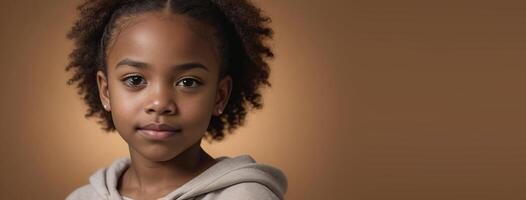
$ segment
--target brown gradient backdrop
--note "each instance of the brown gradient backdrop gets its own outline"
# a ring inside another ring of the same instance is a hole
[[[273,17],[276,36],[274,44],[278,58],[273,61],[272,88],[265,91],[265,108],[252,114],[244,127],[224,142],[205,146],[214,156],[252,154],[258,161],[274,165],[284,170],[289,179],[288,199],[355,199],[360,200],[409,199],[526,199],[526,150],[525,103],[526,3],[522,1],[389,1],[351,1],[257,0],[259,4]],[[67,75],[64,70],[72,44],[64,38],[72,23],[77,1],[3,0],[0,8],[1,76],[0,154],[0,199],[62,199],[75,188],[87,182],[90,174],[121,156],[128,156],[127,147],[117,134],[104,134],[94,120],[83,119],[85,108],[74,89],[66,86]]]

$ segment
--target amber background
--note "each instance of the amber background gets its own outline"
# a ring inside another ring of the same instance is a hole
[[[259,4],[273,17],[276,32],[275,49],[278,57],[273,61],[272,88],[265,90],[266,104],[263,110],[252,113],[245,126],[224,142],[204,146],[215,156],[249,154],[259,161],[277,166],[289,176],[287,199],[351,199],[364,200],[397,199],[478,199],[526,199],[526,148],[525,103],[526,3],[522,1],[416,1],[402,0],[362,1],[334,0],[330,1],[278,0],[258,0]],[[3,0],[0,9],[0,60],[1,68],[0,129],[0,199],[62,199],[75,188],[87,182],[90,174],[119,157],[128,155],[126,145],[117,134],[104,134],[93,120],[83,119],[85,108],[75,90],[65,84],[68,77],[64,70],[72,44],[64,38],[74,19],[77,1]]]

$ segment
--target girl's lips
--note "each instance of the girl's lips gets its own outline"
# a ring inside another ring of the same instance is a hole
[[[181,132],[180,130],[170,131],[162,131],[152,130],[142,129],[138,129],[139,133],[146,137],[146,138],[154,140],[164,140],[169,138]]]

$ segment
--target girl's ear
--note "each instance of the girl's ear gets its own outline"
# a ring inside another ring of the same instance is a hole
[[[106,76],[102,71],[98,71],[96,75],[96,77],[98,88],[100,99],[103,106],[105,110],[109,112],[111,109],[110,104],[109,97],[108,80]]]
[[[227,105],[231,93],[232,85],[232,80],[230,76],[226,76],[219,82],[218,89],[216,97],[215,109],[214,114],[217,116],[221,115],[225,106]]]

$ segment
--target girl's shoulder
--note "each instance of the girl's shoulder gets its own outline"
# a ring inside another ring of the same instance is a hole
[[[72,192],[66,197],[66,200],[96,200],[100,199],[93,187],[89,184],[86,184],[76,189]]]
[[[217,190],[213,192],[207,194],[200,200],[209,200],[207,199],[214,200],[238,200],[236,199],[243,200],[279,200],[283,198],[279,196],[265,185],[257,182],[242,182],[244,183],[239,183],[225,188],[221,190]]]
[[[272,200],[282,199],[287,189],[287,179],[284,173],[279,169],[273,166],[261,163],[257,163],[250,155],[241,155],[233,158],[227,157],[219,157],[217,163],[172,193],[175,197],[179,195],[185,196],[200,197],[204,200],[237,199],[251,199],[255,200],[262,199],[268,199]],[[169,194],[167,197],[171,197]]]

